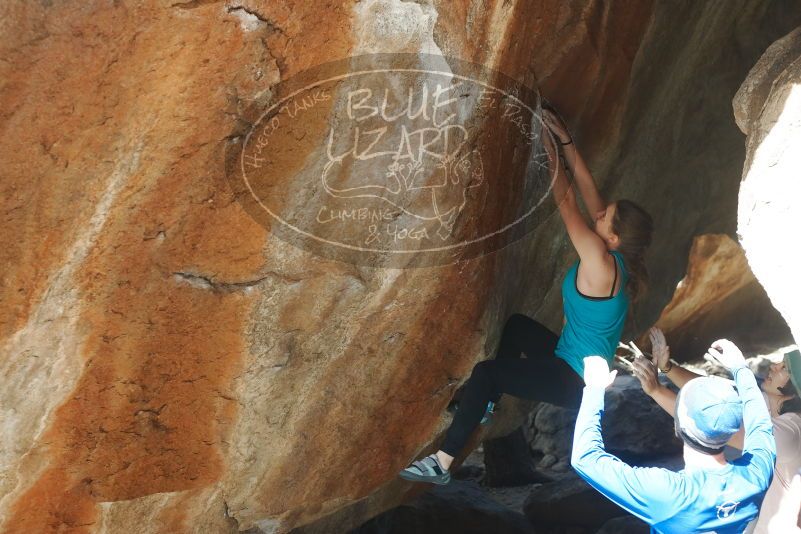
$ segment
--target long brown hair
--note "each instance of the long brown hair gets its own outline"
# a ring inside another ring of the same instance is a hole
[[[650,215],[640,206],[630,200],[622,199],[616,202],[617,208],[612,223],[612,230],[618,236],[620,243],[617,249],[623,256],[626,269],[629,275],[626,288],[632,301],[636,301],[644,295],[648,284],[648,274],[645,261],[645,253],[651,242],[653,230],[653,221]]]

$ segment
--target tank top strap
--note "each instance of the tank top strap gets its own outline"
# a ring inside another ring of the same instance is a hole
[[[623,276],[624,276],[624,280],[628,276],[628,272],[626,268],[624,259],[621,253],[615,250],[611,250],[613,251],[609,251],[616,259],[618,263]]]
[[[613,297],[615,292],[615,288],[617,284],[618,270],[617,260],[613,254],[613,259],[615,259],[614,272],[614,277],[611,291],[610,292],[609,298]]]

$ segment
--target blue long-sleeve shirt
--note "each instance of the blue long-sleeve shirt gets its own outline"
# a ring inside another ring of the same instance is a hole
[[[743,421],[745,432],[743,456],[720,469],[687,468],[678,472],[660,468],[642,468],[630,466],[604,450],[600,424],[604,406],[604,388],[585,387],[575,429],[571,462],[576,471],[591,485],[612,501],[650,525],[652,533],[667,534],[685,534],[693,532],[742,533],[751,521],[757,517],[762,500],[772,478],[776,452],[769,413],[752,373],[747,367],[734,369],[734,377],[743,406]]]

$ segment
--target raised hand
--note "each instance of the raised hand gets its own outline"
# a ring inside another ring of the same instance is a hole
[[[652,354],[659,369],[667,369],[670,359],[670,351],[663,332],[658,327],[652,327],[649,331],[649,336],[652,346]]]
[[[543,126],[541,135],[543,142],[544,147],[548,155],[550,160],[553,161],[557,158],[557,150],[554,141],[554,135],[551,131],[547,124],[543,120]]]
[[[738,347],[731,341],[725,339],[721,339],[714,342],[708,350],[705,357],[719,363],[730,371],[738,368],[747,366],[744,356]]]
[[[617,370],[610,372],[607,360],[600,356],[590,356],[584,358],[584,378],[586,387],[595,387],[606,388],[611,385],[617,374]]]
[[[551,111],[543,108],[542,113],[543,122],[551,132],[559,138],[561,144],[565,145],[572,142],[572,138],[567,128],[558,116]]]
[[[637,356],[632,363],[632,371],[635,377],[640,381],[643,391],[651,397],[661,386],[658,380],[658,371],[656,365],[646,357],[641,356]]]

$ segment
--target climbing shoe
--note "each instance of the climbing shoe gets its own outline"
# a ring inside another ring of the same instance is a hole
[[[399,476],[406,480],[420,482],[426,482],[442,485],[450,483],[451,476],[448,470],[444,469],[437,459],[435,453],[412,463],[411,465],[400,472]]]

